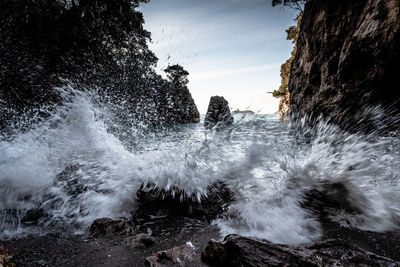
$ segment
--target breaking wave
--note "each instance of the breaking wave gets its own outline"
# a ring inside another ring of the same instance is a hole
[[[119,126],[107,107],[97,104],[95,94],[75,90],[70,86],[58,88],[65,100],[63,105],[52,110],[50,116],[33,128],[2,137],[0,144],[0,229],[2,238],[45,232],[48,227],[66,226],[78,232],[84,230],[95,219],[101,217],[130,218],[136,207],[136,192],[143,185],[151,185],[160,189],[185,191],[186,197],[199,201],[207,192],[207,187],[218,181],[224,182],[234,193],[235,199],[226,213],[214,221],[221,229],[222,234],[236,233],[282,243],[295,244],[310,242],[321,236],[321,227],[314,201],[323,199],[336,204],[327,209],[328,217],[344,226],[376,231],[384,231],[398,228],[400,212],[399,174],[400,170],[400,143],[397,132],[382,136],[375,133],[355,134],[345,132],[321,119],[312,128],[305,117],[290,124],[279,120],[276,115],[235,115],[235,125],[219,131],[204,129],[202,124],[153,128],[138,124],[134,127]]]

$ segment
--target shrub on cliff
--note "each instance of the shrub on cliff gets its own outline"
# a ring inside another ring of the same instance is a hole
[[[281,97],[287,94],[288,90],[288,87],[290,76],[291,65],[293,61],[297,51],[297,42],[300,31],[300,27],[303,14],[302,10],[295,19],[294,21],[297,22],[297,26],[291,26],[286,30],[287,36],[287,40],[291,40],[294,45],[294,47],[291,53],[291,57],[283,64],[281,66],[280,77],[281,75],[281,83],[280,87],[276,90],[273,91],[273,96],[276,97]]]

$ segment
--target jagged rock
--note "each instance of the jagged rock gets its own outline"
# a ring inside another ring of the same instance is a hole
[[[154,253],[153,256],[146,258],[145,262],[146,266],[154,267],[173,266],[187,267],[194,266],[195,262],[196,251],[194,247],[187,244],[181,246],[175,247],[171,249]]]
[[[205,117],[204,126],[208,128],[212,128],[213,127],[219,123],[222,125],[228,125],[232,124],[234,120],[230,112],[229,105],[228,103],[223,97],[219,96],[213,96],[210,100],[207,112]]]
[[[129,246],[136,248],[142,248],[153,245],[155,241],[152,237],[144,233],[139,233],[134,236],[129,238],[128,239],[127,244],[128,242]]]
[[[90,234],[93,236],[99,236],[116,235],[114,234],[123,235],[134,235],[136,231],[135,230],[133,226],[128,222],[123,220],[113,220],[109,218],[99,218],[101,219],[96,219],[91,225],[89,229]]]
[[[341,240],[329,240],[303,247],[295,247],[279,244],[274,244],[267,241],[262,241],[235,235],[228,235],[223,242],[211,240],[202,254],[202,260],[212,266],[400,266],[400,262],[397,262],[389,258],[377,255],[367,251],[359,247]]]
[[[385,108],[392,104],[391,108],[395,109],[394,113],[398,113],[400,106],[400,90],[395,90],[400,72],[400,2],[396,0],[370,0],[366,1],[356,0],[343,1],[328,0],[324,1],[308,1],[304,11],[296,56],[292,64],[289,85],[291,110],[294,115],[301,113],[312,114],[316,116],[323,115],[346,128],[361,128],[360,122],[372,129],[376,128],[373,114],[368,114],[366,107],[373,106],[380,104]]]
[[[0,267],[14,267],[14,264],[12,264],[8,257],[8,253],[7,252],[3,246],[0,246]]]
[[[194,197],[189,197],[185,195],[185,193],[177,188],[172,188],[168,191],[164,190],[160,190],[153,185],[143,186],[141,188],[137,193],[137,198],[139,207],[137,213],[139,217],[146,215],[155,215],[188,216],[203,219],[209,221],[217,217],[221,213],[226,210],[227,206],[233,201],[233,193],[224,183],[218,182],[208,187],[207,195],[202,197],[200,202]]]

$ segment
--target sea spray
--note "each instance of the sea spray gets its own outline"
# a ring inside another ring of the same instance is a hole
[[[198,200],[206,193],[207,187],[216,181],[215,168],[211,163],[217,162],[220,156],[217,152],[209,156],[208,148],[204,149],[205,141],[201,139],[168,141],[168,131],[162,132],[154,136],[167,136],[162,140],[141,140],[142,136],[133,136],[132,133],[140,132],[141,128],[133,130],[123,125],[110,125],[113,121],[113,114],[108,113],[109,109],[96,102],[96,95],[92,92],[75,90],[70,85],[58,89],[64,100],[63,105],[51,111],[48,118],[31,129],[19,132],[11,138],[3,139],[0,144],[1,151],[0,172],[1,194],[0,199],[1,221],[0,228],[3,236],[8,237],[17,234],[32,231],[31,227],[26,228],[23,222],[31,211],[39,211],[45,215],[37,222],[41,230],[47,227],[61,226],[76,230],[83,230],[95,219],[100,217],[129,218],[136,207],[136,193],[142,185],[151,184],[158,188],[167,190],[177,186],[189,197],[194,197]],[[112,133],[116,131],[123,131],[137,141],[137,146],[133,145],[129,149]],[[143,149],[143,142],[149,142],[148,146]]]
[[[380,136],[373,132],[369,134],[352,134],[344,131],[320,118],[312,127],[308,117],[304,117],[297,121],[293,121],[289,132],[283,132],[280,138],[264,135],[265,139],[247,151],[247,157],[225,175],[236,183],[234,192],[240,197],[223,218],[216,220],[223,234],[236,233],[280,243],[295,244],[311,242],[319,238],[322,234],[319,219],[320,214],[311,207],[304,206],[310,192],[320,192],[328,198],[345,197],[340,204],[346,202],[351,205],[352,211],[346,211],[339,206],[330,209],[326,207],[331,220],[339,222],[343,226],[359,228],[363,230],[382,231],[393,230],[399,227],[399,174],[400,169],[398,149],[400,144],[397,137]]]
[[[322,233],[318,211],[306,205],[311,192],[316,191],[334,198],[338,184],[347,190],[346,199],[353,210],[346,210],[334,208],[327,209],[329,218],[345,226],[376,231],[392,230],[398,227],[400,210],[399,181],[400,144],[396,133],[383,136],[376,133],[364,134],[351,134],[321,119],[313,124],[309,124],[309,118],[303,117],[290,123],[280,121],[276,115],[247,115],[235,114],[235,124],[218,131],[205,129],[201,124],[167,127],[154,127],[133,121],[128,124],[120,123],[113,111],[116,107],[110,107],[99,100],[95,90],[75,90],[73,85],[58,89],[64,100],[62,105],[48,110],[49,115],[34,126],[3,138],[0,142],[0,226],[2,238],[45,232],[59,226],[77,233],[85,231],[92,221],[101,217],[130,219],[137,207],[136,193],[144,184],[160,190],[180,190],[188,198],[198,201],[207,194],[207,188],[218,181],[225,183],[234,194],[235,200],[224,214],[213,222],[221,228],[221,234],[237,233],[281,243],[294,244],[310,242],[319,238]]]

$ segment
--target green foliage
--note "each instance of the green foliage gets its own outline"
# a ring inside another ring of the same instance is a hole
[[[291,26],[286,30],[287,36],[287,40],[291,40],[293,42],[294,46],[294,47],[291,53],[291,57],[283,64],[281,66],[281,83],[280,87],[276,90],[273,91],[273,96],[276,97],[280,97],[284,95],[285,95],[288,90],[288,87],[290,76],[291,65],[293,61],[297,51],[297,43],[300,31],[301,22],[303,14],[303,12],[300,12],[298,16],[296,17],[295,22],[297,22],[297,26]]]

